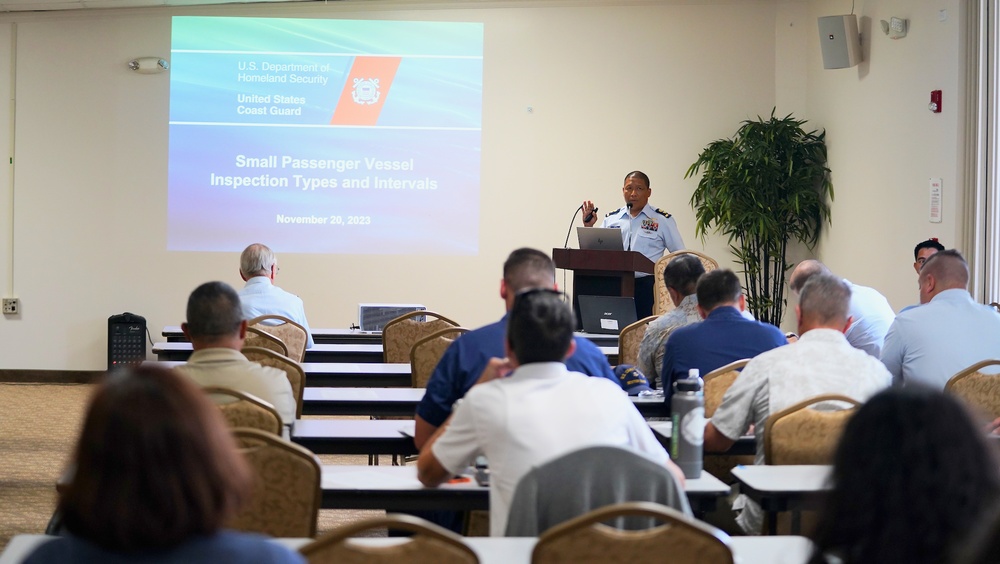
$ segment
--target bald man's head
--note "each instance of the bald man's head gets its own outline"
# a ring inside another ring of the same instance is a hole
[[[820,262],[815,260],[810,259],[801,261],[793,270],[789,280],[789,288],[796,294],[800,294],[807,281],[813,276],[817,274],[830,274],[830,270]]]
[[[961,253],[954,249],[940,251],[929,257],[921,268],[918,281],[920,290],[920,303],[927,303],[940,292],[951,289],[967,289],[969,280],[969,272],[967,263]]]

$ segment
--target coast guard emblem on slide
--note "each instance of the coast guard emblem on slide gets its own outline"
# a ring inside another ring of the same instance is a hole
[[[354,87],[352,95],[354,102],[358,104],[366,104],[370,105],[378,102],[380,96],[379,87],[379,78],[369,79],[354,78]]]

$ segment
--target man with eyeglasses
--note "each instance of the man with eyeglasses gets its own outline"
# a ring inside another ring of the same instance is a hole
[[[262,315],[281,315],[303,326],[307,333],[307,348],[314,347],[314,341],[305,315],[303,301],[297,296],[273,285],[278,269],[277,260],[272,250],[262,244],[256,243],[248,246],[242,253],[240,259],[240,276],[247,284],[238,292],[242,304],[244,318],[249,320]]]
[[[419,450],[451,414],[453,407],[477,381],[492,357],[505,357],[504,343],[509,313],[497,322],[461,335],[448,348],[438,363],[427,384],[426,392],[416,410],[414,443]],[[512,252],[504,263],[502,279],[500,285],[500,297],[504,300],[507,313],[512,309],[516,294],[528,289],[542,288],[555,292],[555,266],[548,254],[534,249],[522,248]],[[565,358],[569,370],[611,380],[619,385],[606,358],[599,348],[587,339],[574,337],[574,351]]]
[[[562,361],[574,354],[574,314],[560,295],[548,289],[534,289],[518,294],[513,300],[505,335],[506,359],[492,358],[476,385],[470,389],[448,420],[432,436],[422,450],[418,462],[418,478],[427,487],[437,487],[481,455],[489,460],[491,473],[490,496],[490,536],[502,536],[506,528],[509,509],[518,481],[534,467],[574,451],[593,446],[614,446],[630,450],[666,468],[683,484],[683,475],[669,457],[641,416],[618,385],[572,372]]]
[[[648,204],[651,193],[649,177],[641,171],[633,171],[626,175],[622,192],[626,205],[606,215],[600,226],[606,228],[617,228],[621,230],[624,249],[642,253],[654,263],[666,253],[684,249],[684,244],[673,217],[668,213],[658,208],[654,208]],[[654,275],[636,272],[634,294],[638,319],[652,315]],[[584,225],[591,228],[598,220],[595,214],[596,208],[592,201],[588,200],[582,204],[582,212],[585,219]]]

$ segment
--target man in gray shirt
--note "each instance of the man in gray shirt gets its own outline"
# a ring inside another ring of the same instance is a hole
[[[639,349],[637,367],[652,383],[659,380],[666,342],[669,336],[676,328],[701,321],[696,293],[697,281],[706,271],[700,259],[694,255],[686,254],[672,259],[664,268],[664,280],[669,296],[676,308],[648,324]],[[660,387],[658,383],[653,383],[654,387]]]

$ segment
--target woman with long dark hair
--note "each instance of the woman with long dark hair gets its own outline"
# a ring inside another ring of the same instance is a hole
[[[976,424],[958,399],[938,391],[916,387],[890,389],[875,396],[862,406],[847,425],[835,455],[832,479],[833,487],[813,535],[816,548],[811,563],[871,564],[884,563],[930,564],[944,561],[955,543],[975,528],[984,511],[993,506],[1000,492],[1000,473],[992,447],[985,443],[985,430]]]
[[[142,366],[111,373],[93,395],[73,459],[75,469],[72,480],[61,493],[58,507],[69,535],[43,544],[25,561],[31,563],[80,562],[239,562],[286,563],[302,562],[301,556],[260,536],[221,530],[224,523],[248,493],[253,474],[240,455],[218,409],[196,385],[170,370]]]

